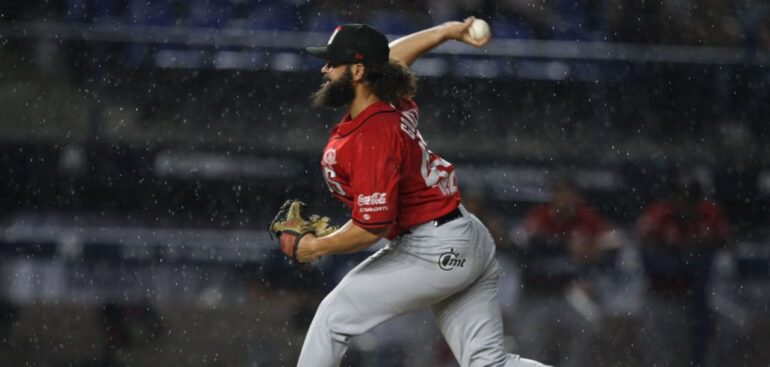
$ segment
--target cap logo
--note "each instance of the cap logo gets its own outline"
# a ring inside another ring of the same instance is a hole
[[[356,52],[354,55],[354,57],[356,60],[360,60],[364,58],[364,56],[360,53]]]
[[[328,41],[327,45],[329,45],[331,44],[338,33],[342,28],[342,26],[337,26],[334,31],[333,33]]]

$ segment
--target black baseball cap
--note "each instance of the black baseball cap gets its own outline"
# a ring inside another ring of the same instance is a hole
[[[313,55],[328,61],[340,64],[351,64],[355,63],[374,64],[382,64],[388,62],[389,58],[389,50],[388,41],[384,34],[369,26],[364,24],[347,24],[345,25],[337,26],[329,40],[327,46],[317,47],[307,47],[306,51]]]

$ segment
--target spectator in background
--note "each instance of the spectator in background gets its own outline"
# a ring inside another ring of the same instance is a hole
[[[666,198],[652,203],[644,209],[637,221],[636,230],[642,246],[642,256],[648,284],[648,290],[643,315],[640,345],[645,359],[643,365],[674,366],[700,366],[704,363],[711,322],[707,293],[710,282],[709,277],[715,251],[726,244],[729,232],[728,223],[719,207],[711,201],[704,199],[699,184],[692,182],[683,182],[674,186]]]
[[[565,367],[589,365],[590,346],[595,333],[599,328],[599,307],[587,276],[607,259],[605,248],[615,247],[617,241],[601,217],[585,202],[575,186],[568,179],[560,178],[553,183],[550,201],[535,207],[529,212],[517,234],[516,243],[522,247],[522,276],[523,290],[518,314],[522,316],[514,328],[522,348],[548,363]],[[554,358],[553,346],[562,350],[555,351],[560,357]]]

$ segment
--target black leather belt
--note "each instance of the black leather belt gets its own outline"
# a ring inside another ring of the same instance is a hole
[[[447,223],[455,219],[459,218],[463,216],[461,210],[457,206],[453,211],[433,220],[434,226],[437,227]],[[409,229],[405,231],[400,235],[407,235],[412,234],[411,229]]]
[[[437,227],[449,222],[455,219],[462,217],[462,213],[458,206],[457,208],[456,208],[452,211],[438,218],[437,218],[433,221],[435,226]]]

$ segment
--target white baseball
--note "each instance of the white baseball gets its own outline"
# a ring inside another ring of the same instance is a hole
[[[490,34],[490,29],[489,24],[485,21],[481,19],[475,19],[468,30],[470,37],[476,40],[482,39],[486,37]]]

